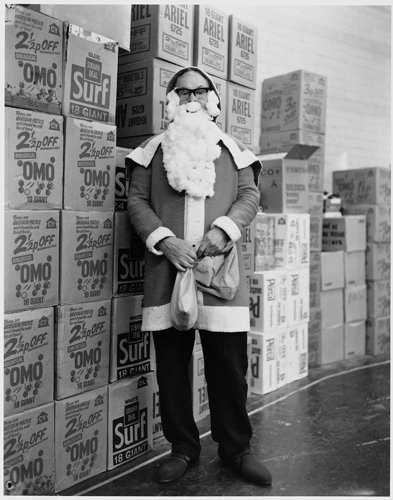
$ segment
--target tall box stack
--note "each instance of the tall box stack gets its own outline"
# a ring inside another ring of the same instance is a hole
[[[251,351],[251,392],[265,394],[307,375],[308,371],[308,325],[310,310],[309,298],[310,282],[310,238],[309,229],[310,219],[309,214],[293,213],[266,213],[258,212],[255,219],[255,253],[254,272],[250,279]]]
[[[59,211],[62,207],[63,160],[63,118],[61,114],[63,102],[63,25],[61,21],[18,5],[6,5],[5,10],[5,97],[4,214],[4,315],[3,319],[4,345],[3,359],[4,363],[4,495],[53,495],[55,490],[54,449],[54,365],[55,307],[58,302],[59,286],[59,240],[60,226]],[[33,477],[32,471],[39,470],[40,474]],[[25,444],[24,448],[17,448],[16,443]]]
[[[366,223],[365,216],[342,216],[325,218],[323,222],[322,256],[325,261],[324,271],[326,276],[333,271],[337,273],[339,269],[338,263],[333,261],[337,255],[342,254],[342,261],[343,299],[344,309],[342,358],[348,358],[365,354],[366,348],[366,331],[365,324],[367,316],[366,267]],[[330,304],[325,303],[322,310],[322,324],[326,323],[325,318],[337,317],[336,309]]]
[[[390,354],[390,280],[391,226],[391,168],[372,167],[333,172],[333,190],[341,197],[345,214],[366,216],[366,273],[367,295],[366,349],[367,354]]]

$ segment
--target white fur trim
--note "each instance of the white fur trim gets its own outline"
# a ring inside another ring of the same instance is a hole
[[[164,133],[162,133],[156,136],[155,136],[143,147],[139,146],[130,153],[126,157],[145,167],[148,167],[157,150],[160,145],[163,138]]]
[[[207,101],[206,108],[208,112],[213,118],[219,116],[220,114],[220,109],[218,108],[219,100],[217,95],[214,90],[213,92],[212,90],[208,92],[208,96]]]
[[[259,161],[257,157],[250,150],[246,149],[241,151],[239,147],[233,139],[229,135],[222,133],[221,139],[232,155],[238,169],[246,168],[247,167],[256,161]]]
[[[205,200],[202,198],[196,198],[186,194],[185,201],[184,232],[184,239],[197,247],[198,247],[203,237],[204,233],[205,207]]]
[[[171,121],[174,119],[176,113],[176,109],[180,102],[180,99],[178,95],[175,91],[176,90],[173,90],[167,94],[166,101],[166,108],[165,108],[168,120]]]
[[[151,232],[146,241],[146,245],[147,249],[156,255],[163,255],[163,252],[156,249],[155,250],[155,245],[164,238],[170,236],[175,236],[175,235],[170,229],[163,226],[162,226]]]
[[[203,306],[199,306],[198,318],[194,328],[220,332],[238,332],[250,330],[250,315],[248,307]],[[159,306],[143,307],[142,318],[142,322],[141,331],[154,331],[163,330],[173,327],[170,315],[170,303]]]
[[[229,217],[225,216],[220,216],[212,222],[211,227],[218,227],[224,231],[229,237],[233,242],[237,242],[241,237],[241,232],[236,224]]]

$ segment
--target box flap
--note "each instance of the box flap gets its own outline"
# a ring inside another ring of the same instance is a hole
[[[298,145],[293,146],[291,150],[289,151],[285,157],[285,158],[290,159],[302,160],[306,160],[319,149],[319,146],[313,146],[301,144],[296,144]]]

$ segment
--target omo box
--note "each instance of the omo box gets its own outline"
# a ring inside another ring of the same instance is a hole
[[[90,303],[62,306],[57,307],[56,363],[56,372],[55,399],[62,399],[103,386],[108,383],[109,375],[109,364],[111,304],[109,300]]]
[[[333,192],[339,195],[342,200],[344,206],[351,204],[352,205],[382,205],[389,206],[391,199],[391,168],[374,167],[368,168],[353,169],[341,171],[333,171]]]
[[[112,293],[113,238],[113,212],[77,212],[64,210],[61,214],[61,261],[60,270],[61,274],[60,299],[60,304],[74,304],[107,299],[111,297]]]
[[[107,448],[107,429],[108,391],[106,386],[55,402],[55,420],[56,424],[55,445],[55,457],[56,476],[55,493],[64,490],[98,474],[106,470]]]
[[[114,298],[112,302],[112,322],[111,345],[110,376],[110,382],[127,377],[132,377],[148,373],[152,370],[152,363],[151,356],[152,352],[151,343],[152,339],[151,332],[141,332],[142,316],[142,305],[143,295],[137,295],[128,297]]]
[[[56,304],[58,300],[59,264],[59,211],[37,211],[7,210],[4,214],[4,239],[7,243],[4,249],[4,313],[29,308],[40,308]]]
[[[64,97],[63,114],[81,119],[86,119],[115,124],[116,95],[118,50],[118,43],[101,35],[72,24],[64,24],[65,38],[65,50],[63,75],[64,79]]]
[[[27,310],[16,313],[4,315],[4,363],[4,415],[9,416],[53,401],[54,371],[54,361],[53,357],[54,347],[54,309],[49,307],[44,309]]]
[[[5,107],[5,114],[5,194],[5,207],[13,209],[51,209],[62,208],[63,153],[63,117],[17,108]]]
[[[256,87],[257,61],[257,34],[258,32],[256,27],[230,14],[229,19],[229,42],[228,79],[233,82],[255,89]]]
[[[152,449],[152,378],[155,374],[148,374],[141,377],[128,378],[121,380],[109,385],[108,443],[108,469],[110,470],[135,459]]]
[[[188,66],[192,64],[193,52],[194,30],[193,5],[186,5],[162,4],[158,5],[140,4],[131,5],[131,29],[130,52],[119,57],[119,65],[151,58],[159,58],[183,66]]]
[[[61,114],[63,97],[62,82],[63,46],[63,23],[58,20],[18,5],[12,5],[5,8],[5,82],[5,105],[31,109],[50,113]]]
[[[223,79],[227,79],[228,58],[228,15],[224,12],[211,6],[201,5],[195,5],[195,32],[194,53],[193,64],[210,74],[219,77]]]
[[[161,133],[167,128],[168,122],[165,111],[167,85],[174,74],[182,68],[174,64],[157,59],[150,59],[120,66],[118,74],[116,118],[117,134],[118,139]],[[121,145],[132,147],[129,143]]]
[[[115,223],[114,228],[114,258],[113,281],[113,296],[136,295],[143,294],[144,288],[144,255],[145,247],[135,232],[130,222],[128,212],[114,214]]]
[[[90,121],[76,119],[68,117],[66,121],[64,185],[64,198],[63,203],[64,209],[69,210],[87,211],[91,210],[98,211],[114,211],[115,187],[116,143],[116,126]]]
[[[4,451],[3,460],[3,471],[4,491],[5,495],[43,496],[54,495],[55,474],[54,453],[54,434],[55,430],[54,407],[53,402],[5,418],[3,428]]]

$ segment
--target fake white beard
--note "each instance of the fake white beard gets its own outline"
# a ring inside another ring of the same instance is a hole
[[[179,192],[184,191],[191,196],[201,198],[211,197],[214,195],[215,171],[214,160],[220,156],[221,148],[217,144],[220,138],[220,130],[212,120],[207,111],[202,108],[198,102],[193,101],[184,105],[176,107],[173,120],[169,125],[166,131],[162,142],[164,167],[167,173],[167,178],[171,187]]]

